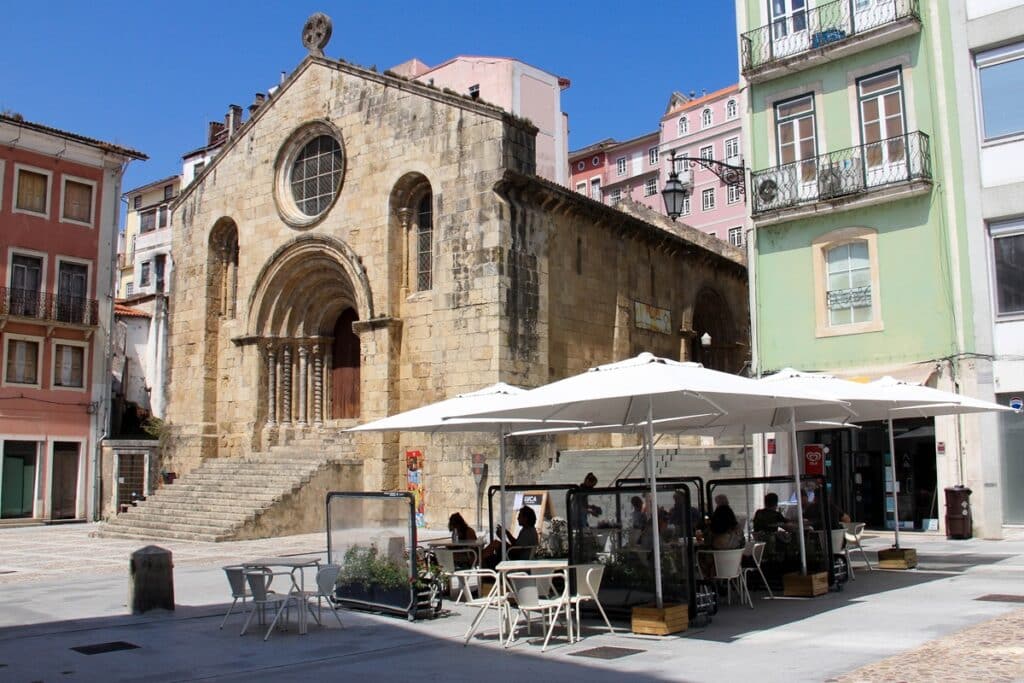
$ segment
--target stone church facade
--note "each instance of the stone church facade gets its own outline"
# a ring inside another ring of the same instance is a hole
[[[422,451],[429,521],[440,524],[453,509],[470,510],[476,501],[469,452],[498,456],[494,437],[485,435],[347,434],[345,428],[501,381],[530,388],[643,350],[674,358],[696,358],[733,373],[741,370],[748,346],[746,266],[740,251],[637,206],[616,210],[534,176],[534,125],[478,100],[312,53],[247,121],[214,161],[181,194],[173,208],[174,295],[169,312],[168,452],[163,466],[186,482],[189,473],[214,458],[256,459],[287,446],[345,466],[346,485],[372,490],[405,489],[405,452]],[[549,465],[548,454],[572,441],[537,440],[513,444],[512,477],[529,482]],[[714,341],[709,348],[698,341],[706,331]],[[311,495],[301,505],[322,507]]]

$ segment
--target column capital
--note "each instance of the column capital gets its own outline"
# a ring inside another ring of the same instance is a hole
[[[300,357],[304,359],[306,358],[309,352],[309,349],[305,343],[300,342],[297,348],[297,351]]]

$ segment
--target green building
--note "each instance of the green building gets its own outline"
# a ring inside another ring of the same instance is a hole
[[[750,273],[754,365],[761,375],[789,367],[866,380],[888,375],[992,400],[991,362],[977,357],[965,228],[964,179],[952,54],[950,7],[944,0],[736,0],[742,87],[746,90],[745,151],[750,228]],[[998,493],[989,486],[999,475],[985,469],[998,458],[981,458],[980,434],[988,417],[897,421],[896,458],[901,529],[941,529],[945,512],[943,488],[963,482],[974,490],[975,534],[998,537],[1002,523]],[[893,488],[887,474],[888,442],[883,424],[860,429],[801,433],[800,444],[824,443],[834,498],[854,519],[879,529],[896,524],[885,493]],[[777,456],[765,456],[769,473],[785,472],[790,461],[781,438]]]

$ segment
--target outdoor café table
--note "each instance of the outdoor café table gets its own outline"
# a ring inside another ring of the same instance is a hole
[[[298,626],[300,635],[305,635],[307,631],[305,595],[304,588],[304,572],[306,568],[318,568],[320,564],[319,557],[281,557],[261,558],[241,563],[247,569],[270,568],[284,568],[290,571],[291,584],[290,593],[295,595],[303,602],[299,607]]]

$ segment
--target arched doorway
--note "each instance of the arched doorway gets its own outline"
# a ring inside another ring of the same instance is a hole
[[[731,311],[725,301],[719,293],[709,288],[704,288],[697,295],[694,306],[692,322],[693,333],[689,341],[689,358],[711,369],[729,373],[738,373],[742,367],[742,360],[738,358],[737,340],[731,318]]]
[[[355,418],[359,416],[360,408],[360,346],[359,339],[351,326],[359,317],[353,308],[346,308],[338,317],[334,326],[333,333],[331,367],[331,419]]]

